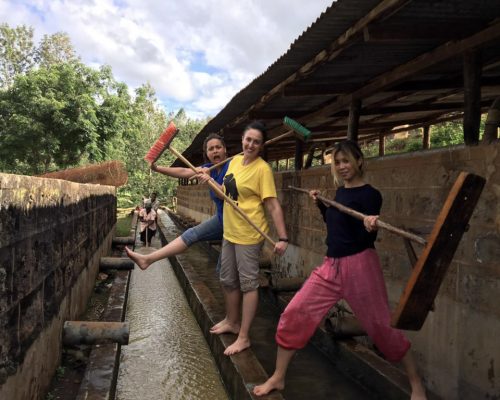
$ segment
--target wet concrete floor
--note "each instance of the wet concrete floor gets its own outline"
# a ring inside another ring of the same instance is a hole
[[[286,387],[282,394],[287,400],[322,399],[355,400],[372,399],[377,398],[341,372],[319,351],[313,345],[309,345],[297,353],[289,368]],[[252,350],[266,371],[270,375],[274,368],[276,352],[276,345],[274,339],[278,318],[272,305],[265,303],[261,301],[251,330]],[[183,254],[182,259],[190,263],[200,278],[212,292],[223,312],[224,306],[222,293],[215,272],[216,258],[209,255],[201,245],[196,244],[192,246]],[[167,216],[163,213],[162,221],[166,238],[170,240],[178,236],[181,232]]]
[[[130,322],[130,340],[128,346],[122,346],[116,393],[116,400],[180,400],[205,399],[224,400],[228,398],[207,344],[186,300],[168,260],[161,260],[143,271],[136,267],[132,273],[128,298],[126,320]],[[159,239],[154,238],[152,247],[136,249],[141,253],[150,252],[161,246]]]

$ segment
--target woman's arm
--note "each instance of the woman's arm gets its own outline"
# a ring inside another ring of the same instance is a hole
[[[284,241],[278,240],[275,245],[274,252],[280,255],[284,254],[288,244],[288,238],[285,225],[283,213],[280,203],[276,197],[270,197],[263,200],[268,212],[271,216],[280,240],[281,239],[285,239]]]
[[[193,171],[189,168],[177,167],[172,167],[156,166],[156,164],[151,164],[150,169],[151,167],[151,170],[171,177],[180,178],[190,178],[194,175]]]

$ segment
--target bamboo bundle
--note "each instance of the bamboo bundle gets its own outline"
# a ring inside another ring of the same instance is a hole
[[[85,165],[81,167],[62,170],[40,175],[42,178],[61,179],[79,183],[87,183],[105,185],[119,187],[125,185],[128,179],[128,175],[124,165],[121,161],[110,161],[102,163]]]

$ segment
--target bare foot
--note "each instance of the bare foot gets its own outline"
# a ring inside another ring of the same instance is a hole
[[[250,347],[250,342],[248,338],[242,338],[238,337],[235,342],[225,349],[224,354],[228,356],[231,355],[239,353],[246,349]]]
[[[145,270],[150,266],[150,264],[147,260],[146,256],[138,253],[134,252],[127,247],[125,247],[125,251],[126,251],[128,257],[134,261],[139,267],[140,269]]]
[[[275,378],[273,374],[264,384],[262,384],[254,387],[253,392],[255,395],[260,396],[266,395],[272,391],[275,390],[283,390],[285,386],[284,381],[284,379]]]
[[[238,334],[240,329],[240,325],[239,324],[235,324],[231,322],[226,319],[223,320],[216,324],[210,329],[210,333],[215,334],[229,333]]]

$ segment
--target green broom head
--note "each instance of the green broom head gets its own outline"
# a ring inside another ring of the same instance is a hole
[[[284,125],[285,125],[294,131],[296,137],[301,140],[305,142],[309,140],[311,136],[311,131],[302,125],[298,122],[286,116],[285,116],[283,121]]]

